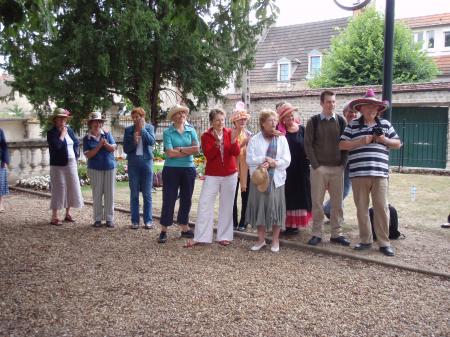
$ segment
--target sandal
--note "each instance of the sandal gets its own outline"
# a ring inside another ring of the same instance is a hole
[[[231,242],[227,240],[221,240],[223,241],[219,241],[218,243],[223,246],[227,246],[231,244]]]
[[[61,226],[62,224],[59,219],[55,218],[57,219],[52,219],[50,223],[52,225],[57,226]]]
[[[75,220],[70,216],[72,215],[66,215],[64,219],[64,221],[69,222],[75,222]]]
[[[197,242],[189,240],[190,241],[187,241],[185,245],[184,244],[183,248],[193,248],[195,246],[200,245],[200,242]]]

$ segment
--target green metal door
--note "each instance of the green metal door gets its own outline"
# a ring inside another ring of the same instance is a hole
[[[396,166],[416,167],[439,168],[446,168],[447,148],[448,120],[448,107],[393,107],[392,114],[392,123],[403,143],[403,147],[399,150],[394,150],[390,151],[390,164]]]

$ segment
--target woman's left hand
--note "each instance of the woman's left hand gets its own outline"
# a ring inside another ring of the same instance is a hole
[[[236,128],[234,128],[232,129],[231,138],[231,143],[235,144],[233,143],[235,143],[240,131]]]
[[[272,168],[276,167],[276,160],[274,160],[274,159],[270,157],[266,157],[266,163],[268,163],[269,167],[273,167]]]

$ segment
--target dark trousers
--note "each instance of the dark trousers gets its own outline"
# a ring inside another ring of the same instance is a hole
[[[250,179],[250,175],[248,171],[247,184],[247,189],[245,192],[241,192],[241,200],[242,204],[240,220],[238,223],[238,212],[237,203],[238,191],[240,191],[240,186],[239,188],[240,180],[238,177],[235,194],[233,209],[233,225],[235,228],[239,226],[242,227],[246,227],[247,225],[245,222],[245,216],[247,207]]]
[[[195,184],[196,172],[195,168],[191,167],[172,167],[164,166],[162,171],[163,189],[163,199],[160,224],[164,226],[171,226],[173,222],[173,219],[175,204],[179,194],[179,208],[177,216],[177,224],[188,224],[190,211],[192,202],[192,196]]]

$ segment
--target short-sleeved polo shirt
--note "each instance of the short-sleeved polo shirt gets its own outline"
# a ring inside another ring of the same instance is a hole
[[[185,124],[183,133],[178,132],[172,124],[163,133],[163,141],[165,150],[172,149],[179,147],[189,147],[194,145],[198,145],[198,138],[195,130],[190,124]],[[193,155],[177,158],[166,158],[164,165],[171,167],[194,167]]]
[[[350,178],[370,176],[371,177],[382,177],[387,178],[389,173],[389,150],[385,145],[377,143],[369,143],[371,144],[362,145],[354,149],[349,151],[348,163],[350,175]],[[350,122],[345,129],[340,139],[346,141],[358,139],[367,135],[373,135],[373,126],[380,126],[383,130],[385,137],[391,139],[398,139],[399,137],[390,122],[384,119],[379,119],[376,125],[368,126],[363,123],[363,116]]]

